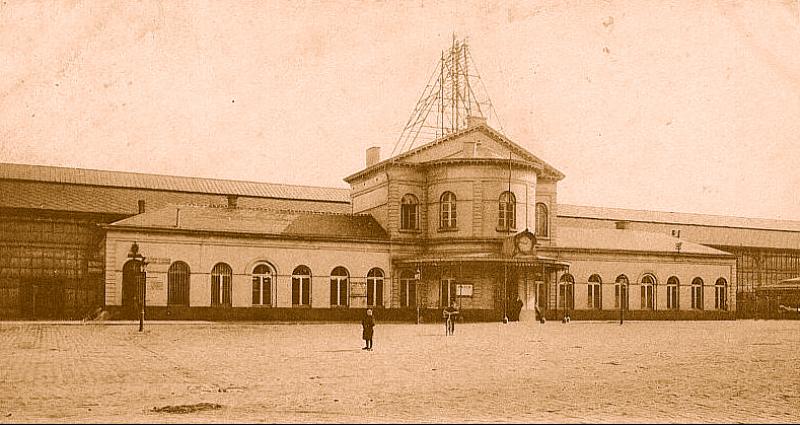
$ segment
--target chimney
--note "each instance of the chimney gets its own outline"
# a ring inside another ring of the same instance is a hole
[[[463,147],[462,151],[465,158],[474,158],[476,154],[476,151],[477,145],[475,141],[467,141],[463,142]]]
[[[141,214],[145,212],[145,200],[140,200],[142,199],[138,200],[138,213]]]
[[[227,208],[237,208],[238,195],[227,195]]]
[[[486,125],[487,120],[485,117],[475,116],[468,116],[467,119],[467,127],[469,128],[474,127],[480,125]]]
[[[620,220],[622,221],[616,221],[615,226],[616,224],[616,229],[626,229],[628,225],[628,221],[624,221]]]
[[[380,161],[380,147],[371,147],[366,150],[366,167],[370,167],[376,164]]]

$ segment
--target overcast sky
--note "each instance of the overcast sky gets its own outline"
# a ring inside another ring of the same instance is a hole
[[[299,184],[347,187],[341,178],[363,168],[365,148],[380,145],[385,157],[392,149],[443,49],[449,46],[453,33],[468,38],[470,50],[508,136],[567,175],[559,185],[559,203],[800,220],[800,0],[736,2],[694,1],[411,2],[283,1],[132,2],[90,1],[33,2],[0,0],[0,161]]]

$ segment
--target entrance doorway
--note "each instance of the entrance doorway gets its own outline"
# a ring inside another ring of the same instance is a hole
[[[138,312],[140,308],[139,300],[140,296],[140,287],[141,269],[139,261],[131,260],[124,265],[123,269],[122,300],[123,314],[125,318],[132,319],[138,317]]]

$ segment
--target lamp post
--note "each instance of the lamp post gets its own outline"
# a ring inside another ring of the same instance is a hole
[[[139,300],[140,309],[139,316],[139,332],[143,332],[146,301],[146,268],[145,257],[139,253],[139,247],[134,241],[127,256],[137,263],[137,276]]]

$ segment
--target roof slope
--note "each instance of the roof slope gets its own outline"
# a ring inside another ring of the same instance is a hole
[[[568,217],[647,222],[697,225],[719,227],[732,227],[771,230],[800,231],[800,221],[737,217],[701,214],[640,210],[559,204],[557,216]]]
[[[702,245],[661,233],[654,233],[637,231],[626,229],[590,229],[566,227],[559,227],[558,232],[558,246],[565,248],[596,250],[632,251],[647,253],[689,254],[716,255],[734,258],[731,254]],[[676,248],[676,243],[680,243],[680,252]]]
[[[428,150],[479,131],[490,137],[498,143],[506,147],[518,157],[514,160],[520,160],[540,166],[549,177],[561,180],[565,175],[551,165],[534,155],[526,149],[515,143],[502,134],[484,123],[480,123],[437,139],[405,152],[386,159],[344,178],[347,182],[392,163],[404,163],[421,153]],[[508,156],[485,148],[479,148],[478,153],[486,159],[503,159],[508,160]],[[448,159],[465,157],[459,153],[452,155],[447,155],[440,159]],[[475,159],[471,155],[468,159]]]
[[[177,230],[253,234],[289,237],[310,237],[371,240],[388,240],[388,235],[372,216],[280,210],[215,207],[184,205],[173,205],[157,210],[138,215],[112,223],[109,228],[124,228]]]
[[[22,164],[0,163],[0,180],[19,180],[68,184],[146,189],[209,194],[247,196],[349,203],[350,199],[348,189],[229,180],[110,171],[60,167]]]

